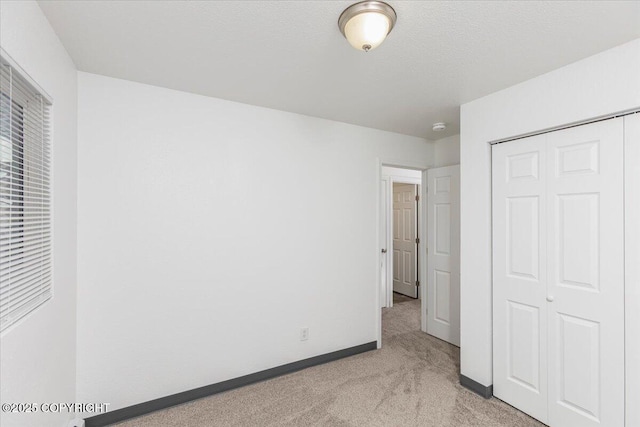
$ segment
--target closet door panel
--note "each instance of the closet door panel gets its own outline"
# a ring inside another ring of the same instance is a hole
[[[549,319],[549,425],[565,427],[624,426],[624,270],[623,119],[613,119],[547,134],[548,254],[547,283]]]
[[[546,247],[545,136],[537,136],[509,143],[492,146],[493,178],[493,210],[494,290],[493,294],[494,314],[493,322],[494,358],[494,395],[541,421],[546,422],[548,401],[547,390],[547,328],[545,247]]]
[[[553,427],[624,426],[624,378],[624,210],[623,119],[613,119],[492,146],[493,199],[494,395]]]

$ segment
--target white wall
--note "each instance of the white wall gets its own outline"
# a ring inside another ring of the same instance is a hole
[[[441,167],[460,164],[460,134],[443,138],[435,141],[435,167]]]
[[[54,261],[53,298],[18,324],[2,334],[0,345],[0,402],[75,402],[76,336],[76,126],[77,103],[76,68],[36,3],[31,1],[17,2],[1,1],[0,6],[0,40],[2,48],[53,98],[52,114],[53,186]],[[16,414],[0,412],[0,423],[3,427],[16,426],[66,426],[71,414],[45,414],[39,411],[35,414]]]
[[[611,113],[640,107],[640,39],[630,42],[504,90],[461,106],[461,373],[484,385],[492,385],[492,341],[491,220],[491,168],[489,141],[502,139],[598,117]]]
[[[78,318],[78,400],[110,402],[115,409],[355,345],[376,341],[378,317],[376,276],[378,268],[377,220],[379,165],[386,158],[430,165],[434,148],[426,140],[89,74],[79,74]],[[301,327],[310,327],[310,340],[298,341]]]

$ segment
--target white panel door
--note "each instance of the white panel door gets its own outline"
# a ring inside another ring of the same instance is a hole
[[[546,247],[546,224],[545,220],[546,202],[545,176],[546,156],[545,135],[492,146],[493,195],[493,345],[494,395],[543,422],[547,422],[548,395],[547,390],[547,319],[546,288],[546,264],[544,260]]]
[[[640,426],[640,361],[640,298],[640,167],[640,113],[624,116],[624,131],[625,145],[624,149],[625,173],[625,316],[625,365],[626,391],[626,427]]]
[[[493,147],[494,366],[494,392],[496,396],[553,427],[624,426],[624,303],[623,128],[622,119],[614,119],[497,145]]]
[[[460,345],[460,277],[459,273],[460,257],[460,247],[459,192],[460,170],[459,165],[432,169],[427,171],[428,183],[427,234],[428,238],[427,275],[427,333],[458,346]]]
[[[552,426],[575,427],[606,426],[624,426],[624,250],[623,119],[619,118],[551,133],[547,135],[548,241],[547,295],[549,312],[549,421]]]
[[[417,229],[416,204],[417,186],[412,184],[394,184],[393,189],[393,291],[409,296],[413,298],[417,298],[417,288],[416,284],[417,278],[416,247]]]

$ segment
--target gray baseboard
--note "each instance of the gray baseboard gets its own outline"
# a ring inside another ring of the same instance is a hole
[[[251,374],[222,382],[209,385],[164,397],[101,414],[85,419],[85,427],[100,427],[137,417],[159,410],[230,390],[287,374],[307,368],[377,349],[377,342],[373,341],[368,343],[325,354],[302,360]]]
[[[486,399],[493,397],[493,385],[485,386],[477,382],[476,381],[461,374],[459,378],[460,378],[460,384],[464,387],[485,398]]]

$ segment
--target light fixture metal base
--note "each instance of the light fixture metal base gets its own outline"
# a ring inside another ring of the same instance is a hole
[[[338,25],[342,34],[346,37],[345,28],[348,21],[355,16],[367,12],[376,12],[385,15],[389,20],[389,28],[387,34],[389,34],[395,25],[397,18],[395,10],[385,2],[372,0],[366,0],[350,6],[343,11],[338,20]]]

